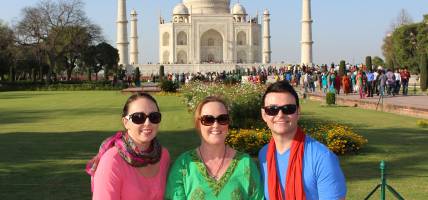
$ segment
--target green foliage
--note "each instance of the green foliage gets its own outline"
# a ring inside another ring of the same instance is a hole
[[[136,87],[140,87],[141,86],[141,82],[140,78],[141,80],[141,75],[139,67],[138,66],[135,70],[134,75],[134,79]]]
[[[373,61],[373,65],[376,66],[386,66],[384,60],[381,58],[377,56],[375,56],[372,61]],[[389,67],[395,67],[390,65],[389,65]]]
[[[346,66],[346,62],[343,60],[340,61],[339,72],[339,76],[341,76],[345,75]]]
[[[199,82],[195,82],[187,85],[183,89],[183,95],[185,99],[185,103],[192,112],[196,109],[197,104],[204,98],[208,96],[220,96],[230,105],[230,115],[232,120],[231,127],[240,128],[246,128],[259,127],[262,121],[260,112],[261,108],[261,99],[265,86],[261,85],[251,84],[226,85],[224,84],[206,84]]]
[[[420,62],[419,66],[420,72],[420,87],[422,91],[426,91],[427,90],[428,78],[428,67],[427,54],[425,53],[420,56]]]
[[[14,54],[14,40],[15,40],[13,31],[8,26],[4,24],[0,21],[0,80],[6,79],[5,78],[5,76],[10,73],[10,68],[13,64]]]
[[[165,79],[161,81],[160,86],[162,91],[167,92],[176,92],[179,87],[178,83],[174,82],[170,80]]]
[[[365,60],[366,60],[366,64],[367,70],[372,71],[373,67],[372,64],[372,60],[371,56],[367,56]]]
[[[404,67],[408,67],[412,72],[417,72],[418,61],[419,59],[417,55],[417,33],[418,35],[417,28],[417,24],[412,24],[408,25],[404,25],[400,27],[395,30],[392,36],[392,50],[394,54],[394,61],[396,62],[396,66]]]
[[[335,103],[336,98],[335,97],[335,93],[333,92],[328,92],[326,95],[326,101],[327,105],[334,105]]]

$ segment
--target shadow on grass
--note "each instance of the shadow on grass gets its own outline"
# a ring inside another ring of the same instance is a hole
[[[25,110],[23,111],[15,110],[2,111],[0,117],[0,125],[3,124],[27,123],[32,123],[44,120],[51,118],[56,118],[65,116],[70,117],[81,117],[86,115],[90,116],[97,115],[106,115],[110,116],[114,113],[119,113],[121,108],[107,107],[102,109],[95,107],[88,107],[86,108],[81,108],[77,109],[73,108],[67,109],[55,109],[33,110]],[[119,119],[121,115],[117,115]]]
[[[91,131],[75,132],[47,133],[40,132],[30,133],[10,133],[0,134],[0,152],[2,152],[2,156],[0,156],[0,199],[90,199],[91,195],[90,186],[90,177],[86,174],[85,169],[86,162],[98,153],[99,146],[104,139],[114,134],[116,131],[105,132]],[[193,129],[184,131],[161,131],[158,136],[159,140],[170,151],[172,161],[180,154],[187,150],[194,148],[199,144],[199,138]]]
[[[357,155],[352,155],[340,156],[342,168],[348,181],[362,181],[367,180],[380,179],[380,172],[379,165],[381,160],[385,160],[387,167],[387,174],[389,178],[399,179],[406,178],[417,178],[426,177],[427,182],[422,184],[428,184],[428,152],[426,146],[428,142],[428,135],[424,129],[420,128],[381,128],[370,126],[357,121],[347,123],[339,122],[342,124],[353,127],[354,131],[368,139],[368,143]],[[333,121],[317,117],[315,113],[309,111],[302,114],[301,119],[307,126],[326,123]]]

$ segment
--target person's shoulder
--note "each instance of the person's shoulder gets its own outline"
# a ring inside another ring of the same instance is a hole
[[[192,150],[188,150],[180,154],[175,161],[175,163],[186,163],[197,158],[197,155],[195,149],[190,149]]]
[[[122,166],[125,162],[121,157],[116,147],[111,147],[113,148],[108,149],[102,156],[100,160],[100,166],[105,166],[103,167],[110,168],[116,166]]]
[[[267,144],[263,146],[260,150],[258,154],[258,158],[261,163],[263,161],[266,160],[266,155],[268,147],[268,144]]]
[[[329,148],[320,142],[314,139],[308,135],[307,135],[305,139],[305,149],[309,150],[313,153],[319,154],[324,155],[322,154],[330,153],[331,152]]]

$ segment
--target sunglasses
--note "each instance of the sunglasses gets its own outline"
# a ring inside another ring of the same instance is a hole
[[[141,124],[145,123],[147,118],[148,118],[151,123],[153,124],[157,124],[161,122],[161,113],[157,112],[153,112],[147,115],[143,112],[138,112],[131,114],[126,117],[128,120],[132,120],[133,123],[137,124]]]
[[[200,117],[201,124],[205,126],[210,126],[214,124],[217,121],[218,124],[223,125],[228,125],[229,123],[229,115],[227,114],[222,114],[217,117],[215,117],[211,115],[204,115]]]
[[[280,109],[283,113],[284,114],[288,115],[293,114],[297,111],[297,105],[293,104],[286,104],[288,105],[278,106],[275,105],[263,107],[264,110],[267,115],[271,116],[275,116],[279,113]]]

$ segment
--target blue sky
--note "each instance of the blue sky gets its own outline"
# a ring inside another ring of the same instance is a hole
[[[312,0],[313,36],[314,44],[313,48],[314,62],[320,64],[333,62],[337,63],[343,59],[351,63],[363,63],[366,55],[382,56],[381,47],[383,38],[390,28],[391,23],[396,19],[401,9],[405,9],[416,23],[421,21],[424,14],[428,14],[428,2],[424,0]],[[301,0],[240,0],[246,9],[249,15],[255,15],[256,11],[262,12],[265,8],[270,10],[271,16],[272,56],[273,62],[285,61],[287,63],[300,63],[300,40]],[[131,9],[136,9],[139,14],[140,59],[143,63],[150,62],[158,63],[158,17],[161,12],[165,19],[170,19],[173,6],[182,0],[128,0],[128,16]],[[116,0],[84,0],[87,16],[95,23],[102,27],[104,36],[111,45],[115,46],[116,30]],[[39,0],[16,0],[14,1],[2,1],[0,8],[0,19],[10,24],[19,20],[22,8],[35,5]],[[233,5],[238,0],[231,0]]]

